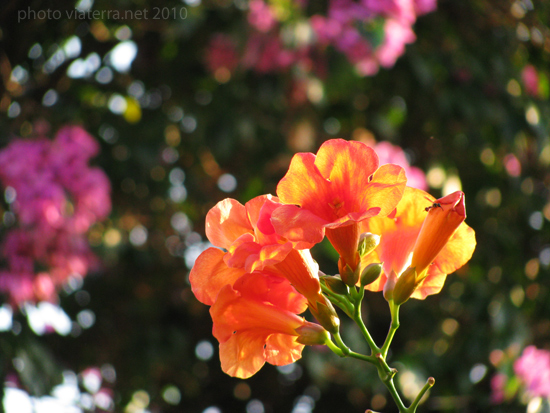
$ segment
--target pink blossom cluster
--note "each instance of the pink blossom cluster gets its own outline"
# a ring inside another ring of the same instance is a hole
[[[436,10],[436,0],[331,0],[329,4],[328,12],[326,17],[318,15],[312,17],[311,22],[320,43],[333,46],[345,55],[356,67],[361,75],[374,75],[378,70],[379,66],[386,67],[393,67],[398,57],[404,53],[406,44],[414,42],[416,38],[412,27],[416,20],[417,16]],[[377,25],[383,25],[383,38],[378,41],[371,39],[377,35]]]
[[[307,69],[316,68],[313,62],[319,54],[323,53],[329,45],[345,55],[361,75],[374,75],[378,70],[379,66],[390,67],[394,65],[398,57],[404,53],[406,45],[415,41],[415,35],[412,28],[418,16],[436,10],[436,0],[329,0],[326,15],[316,14],[309,16],[305,15],[307,0],[289,1],[285,8],[282,4],[275,5],[263,0],[250,0],[247,18],[250,28],[241,58],[242,67],[263,73],[281,71],[292,65],[302,65]],[[236,44],[229,35],[216,34],[209,45],[207,53],[207,67],[213,73],[222,66],[232,71],[237,67],[234,63],[235,57],[239,55]],[[302,23],[301,28],[308,27],[312,33],[301,40],[293,39],[289,41],[289,33],[298,26],[296,22]],[[219,40],[221,35],[226,37],[222,48]],[[212,60],[218,63],[215,67],[211,64]]]
[[[525,89],[525,92],[530,96],[540,98],[541,96],[541,89],[539,84],[540,82],[539,78],[539,74],[536,68],[532,65],[528,64],[523,69],[521,75],[521,79]]]
[[[514,371],[517,376],[524,385],[527,392],[533,397],[541,397],[550,398],[550,351],[536,348],[535,346],[527,346],[520,357],[514,364]]]
[[[550,351],[542,349],[538,349],[532,345],[525,348],[519,358],[513,362],[513,370],[523,391],[529,398],[540,397],[550,399]],[[518,388],[518,384],[511,381],[509,376],[503,372],[499,372],[491,378],[491,401],[495,404],[499,404],[511,399],[516,395]]]
[[[0,182],[5,190],[5,197],[10,206],[11,211],[17,219],[17,225],[10,227],[4,235],[1,254],[5,260],[4,267],[0,272],[0,291],[8,295],[11,302],[17,305],[27,301],[57,301],[56,289],[72,275],[84,276],[98,263],[88,244],[86,233],[91,225],[107,217],[111,209],[110,184],[106,174],[99,168],[89,166],[89,160],[99,153],[99,144],[83,128],[76,126],[67,126],[58,131],[54,141],[42,136],[30,139],[16,138],[0,152]]]
[[[402,167],[405,171],[407,178],[407,185],[411,187],[421,189],[426,191],[428,187],[425,174],[420,168],[411,166],[403,149],[386,141],[382,141],[375,144],[373,147],[379,156],[380,164],[396,164]]]

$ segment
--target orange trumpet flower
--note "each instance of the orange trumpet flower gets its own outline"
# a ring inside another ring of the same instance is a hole
[[[218,340],[222,370],[233,377],[248,378],[257,372],[265,362],[275,365],[287,365],[300,358],[304,344],[323,344],[329,335],[319,325],[308,322],[296,314],[304,311],[306,305],[304,297],[297,293],[286,279],[266,272],[247,274],[237,280],[233,286],[227,285],[221,289],[214,304],[210,310],[213,321],[213,334]]]
[[[320,148],[316,155],[309,153],[298,153],[292,159],[288,172],[278,184],[277,191],[280,200],[287,205],[277,208],[272,215],[272,221],[276,232],[290,241],[297,242],[319,243],[323,238],[325,233],[346,264],[355,269],[358,259],[356,252],[359,236],[358,223],[376,216],[384,217],[393,210],[401,198],[407,180],[402,167],[390,164],[379,167],[378,157],[372,148],[360,142],[337,139],[325,142]]]
[[[372,262],[383,262],[383,274],[379,279],[366,287],[368,290],[379,291],[383,290],[389,275],[393,271],[398,277],[396,289],[400,275],[412,276],[413,271],[404,271],[410,268],[415,270],[415,278],[412,282],[412,298],[423,299],[428,295],[439,293],[444,283],[446,276],[461,267],[471,258],[476,244],[474,231],[464,221],[466,217],[463,193],[459,191],[437,200],[422,190],[407,187],[401,201],[395,210],[387,217],[381,218],[377,217],[364,221],[361,226],[362,231],[381,235],[380,243],[373,253],[363,258],[362,265],[367,265]]]
[[[282,205],[276,198],[266,194],[250,200],[244,206],[234,199],[226,199],[220,202],[209,211],[206,218],[206,235],[212,244],[226,251],[211,247],[204,251],[197,259],[190,275],[190,280],[194,294],[200,301],[208,305],[213,304],[220,289],[227,284],[231,285],[243,275],[268,268],[287,278],[299,293],[303,294],[315,307],[317,301],[321,300],[321,289],[318,274],[318,266],[311,257],[309,250],[296,248],[305,248],[313,245],[306,242],[291,242],[275,233],[271,220],[271,213]]]

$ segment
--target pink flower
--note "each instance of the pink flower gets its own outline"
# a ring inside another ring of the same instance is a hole
[[[501,373],[497,373],[492,377],[490,382],[491,390],[491,403],[496,404],[501,404],[505,399],[505,386],[507,382],[508,378],[505,374]]]
[[[521,74],[523,85],[524,83],[525,90],[528,95],[535,97],[539,97],[539,91],[540,93],[539,84],[539,78],[538,73],[536,69],[533,65],[526,65],[523,69]]]
[[[214,75],[221,70],[224,70],[231,73],[236,69],[239,63],[239,58],[234,41],[228,35],[221,33],[217,33],[212,36],[207,47],[205,61],[207,70]]]
[[[533,397],[541,397],[550,398],[550,351],[538,349],[534,346],[527,346],[520,357],[514,364],[514,372],[525,386],[527,392]]]
[[[411,26],[408,22],[402,20],[388,19],[384,27],[385,35],[384,40],[381,46],[377,48],[375,54],[381,66],[388,68],[393,66],[398,58],[405,53],[405,45],[414,42],[416,38]]]
[[[392,144],[386,141],[382,141],[377,143],[373,146],[379,158],[381,166],[382,165],[390,163],[398,165],[404,168],[407,178],[407,186],[424,190],[424,191],[428,189],[426,178],[424,172],[419,168],[410,165],[405,153],[401,147]]]
[[[9,267],[1,275],[0,290],[10,293],[10,299],[15,305],[26,301],[56,301],[55,290],[73,274],[85,276],[89,269],[97,265],[97,260],[91,252],[85,233],[93,223],[106,218],[111,209],[109,180],[103,171],[98,168],[89,168],[88,160],[99,152],[99,144],[80,126],[67,126],[60,130],[53,141],[44,138],[30,139],[15,139],[0,152],[0,181],[4,187],[10,187],[12,192],[11,209],[16,214],[18,226],[9,230],[3,242],[2,253]],[[46,269],[37,274],[35,268]]]
[[[262,0],[251,0],[249,3],[249,7],[248,20],[249,24],[257,30],[261,32],[267,32],[271,30],[277,25],[277,21],[269,5]]]
[[[277,33],[273,34],[256,33],[252,33],[245,48],[246,51],[242,59],[243,67],[251,68],[260,73],[268,73],[276,71],[284,71],[292,64],[297,61],[298,51],[283,48],[282,42]]]
[[[419,15],[426,14],[435,11],[437,6],[437,1],[435,0],[415,0],[414,3],[415,10],[418,16]]]

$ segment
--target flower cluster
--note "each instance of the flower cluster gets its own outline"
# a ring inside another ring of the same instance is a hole
[[[323,17],[318,15],[314,16],[311,23],[316,33],[320,43],[333,46],[344,54],[356,67],[359,73],[363,75],[374,75],[380,66],[388,68],[394,65],[398,57],[404,53],[406,44],[412,43],[416,39],[412,27],[416,20],[417,16],[435,10],[436,6],[435,0],[427,1],[407,0],[409,1],[333,0],[329,2],[327,17]]]
[[[398,57],[404,53],[406,44],[414,42],[415,36],[412,28],[418,16],[436,10],[436,0],[391,0],[383,1],[361,0],[330,0],[325,11],[317,5],[308,5],[307,1],[274,2],[263,0],[251,0],[248,5],[247,18],[250,30],[245,44],[241,48],[244,52],[241,57],[242,67],[262,73],[282,71],[294,64],[307,72],[319,67],[314,63],[330,45],[346,56],[360,75],[374,75],[380,66],[388,68],[394,65]],[[207,51],[207,67],[219,81],[227,81],[235,68],[238,46],[229,36],[218,33],[214,35]]]
[[[475,247],[474,231],[464,223],[465,215],[464,193],[457,192],[437,200],[424,191],[406,186],[407,180],[403,167],[393,164],[381,165],[375,151],[364,143],[337,139],[325,142],[316,153],[298,153],[292,159],[288,171],[277,186],[277,197],[262,194],[243,205],[232,199],[225,199],[212,208],[206,217],[206,234],[213,246],[199,256],[190,274],[192,289],[198,300],[209,306],[213,322],[213,335],[220,341],[220,356],[223,370],[230,375],[245,378],[257,372],[265,362],[277,365],[290,363],[301,357],[303,345],[323,344],[331,346],[330,335],[339,340],[339,318],[332,304],[340,306],[345,294],[358,285],[372,291],[382,291],[389,302],[399,306],[411,297],[422,299],[441,290],[446,276],[468,262]],[[326,237],[340,255],[338,276],[324,276],[308,250]],[[319,324],[311,323],[298,316],[308,308]],[[334,290],[337,297],[328,293],[327,287]]]
[[[518,389],[518,383],[525,394],[530,398],[541,397],[550,400],[550,351],[536,348],[532,345],[525,348],[520,356],[513,364],[513,371],[518,380],[510,380],[507,374],[500,372],[493,376],[491,380],[492,395],[491,396],[493,403],[499,404],[514,397]]]
[[[0,181],[5,190],[5,196],[11,211],[4,214],[4,221],[8,228],[3,241],[2,252],[6,268],[0,271],[0,291],[9,295],[10,302],[17,305],[27,301],[53,301],[57,299],[56,289],[66,281],[68,277],[76,275],[83,277],[98,262],[88,244],[86,233],[92,224],[107,217],[111,208],[109,180],[103,170],[88,165],[89,160],[99,153],[99,145],[85,130],[77,126],[68,126],[59,130],[54,140],[43,137],[28,139],[15,139],[0,152]]]

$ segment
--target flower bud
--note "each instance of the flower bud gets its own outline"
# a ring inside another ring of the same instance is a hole
[[[329,302],[326,298],[324,303],[317,301],[316,304],[316,308],[311,305],[309,307],[310,311],[316,319],[326,330],[332,334],[338,333],[340,324],[340,321],[336,312],[330,301]]]
[[[387,302],[388,301],[393,300],[393,296],[395,285],[397,281],[397,277],[393,269],[387,278],[387,279],[383,289],[383,295]]]
[[[411,266],[416,268],[419,276],[424,277],[430,265],[445,246],[458,227],[463,223],[466,217],[464,193],[460,191],[455,192],[437,200],[433,205],[426,208],[428,213],[423,223],[414,246]]]
[[[377,247],[380,242],[380,236],[369,232],[365,232],[360,235],[360,237],[357,250],[361,258],[371,253]]]
[[[329,334],[321,325],[314,323],[306,322],[306,324],[295,329],[295,330],[299,335],[296,340],[298,342],[305,345],[321,345],[325,344],[328,339],[329,341]]]
[[[359,276],[349,265],[345,264],[346,265],[339,265],[340,269],[340,276],[342,280],[346,285],[351,287],[352,286],[356,285],[359,278]],[[340,258],[339,264],[343,263],[342,262],[342,259]]]
[[[382,271],[382,263],[372,263],[367,266],[361,271],[360,280],[361,288],[372,283],[378,279]]]
[[[394,288],[393,295],[393,300],[396,305],[400,305],[407,301],[413,293],[418,285],[417,281],[417,277],[416,268],[410,267],[403,272],[397,281]]]
[[[336,294],[342,295],[346,295],[349,294],[349,290],[348,286],[344,283],[338,275],[334,276],[327,276],[322,278],[326,285],[330,290]]]

